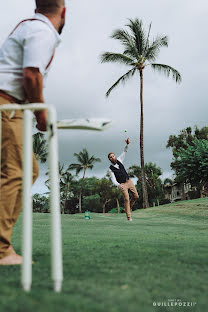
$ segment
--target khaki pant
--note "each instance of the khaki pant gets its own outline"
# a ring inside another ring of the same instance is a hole
[[[119,187],[122,192],[124,199],[124,206],[127,218],[128,219],[132,218],[131,217],[131,210],[135,202],[139,197],[139,196],[135,187],[132,181],[132,180],[128,179],[125,183],[121,183],[119,186]],[[129,199],[129,195],[128,190],[130,191],[132,195],[131,200]]]
[[[20,213],[22,204],[22,171],[23,133],[23,117],[21,111],[17,111],[14,116],[10,119],[11,112],[2,112],[2,137],[1,160],[1,170],[0,193],[0,259],[6,257],[11,251],[7,249],[10,247],[11,243],[12,230]],[[33,182],[38,178],[38,162],[33,154]],[[0,105],[5,104],[9,104],[12,103],[2,97],[0,97]]]

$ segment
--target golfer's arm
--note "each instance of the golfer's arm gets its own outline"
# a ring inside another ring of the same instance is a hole
[[[124,160],[128,149],[128,145],[126,145],[123,152],[118,158],[118,159],[122,164]]]
[[[38,68],[29,67],[23,69],[23,84],[27,99],[30,103],[42,103],[44,102],[43,93],[43,78],[41,73],[40,73]]]
[[[119,184],[116,180],[114,173],[110,170],[109,169],[110,173],[111,179],[114,185],[116,186],[120,185]]]

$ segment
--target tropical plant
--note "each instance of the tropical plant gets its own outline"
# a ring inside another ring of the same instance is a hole
[[[43,133],[39,132],[38,132],[33,135],[33,151],[36,157],[36,159],[42,163],[45,163],[47,159],[47,142]]]
[[[110,171],[108,170],[105,177],[107,179],[111,182],[112,188],[112,195],[111,193],[112,199],[116,201],[116,204],[117,208],[115,208],[119,214],[121,212],[120,201],[123,200],[123,196],[122,193],[119,188],[116,187],[113,183],[111,177]]]
[[[81,183],[80,193],[79,198],[79,211],[80,213],[82,212],[81,203],[82,193],[84,178],[85,180],[86,170],[88,169],[92,170],[96,162],[101,162],[101,159],[99,158],[94,157],[94,154],[93,156],[89,156],[88,150],[84,149],[78,154],[79,153],[74,153],[74,156],[77,158],[78,162],[79,163],[76,163],[69,165],[68,170],[75,170],[77,176],[83,169],[83,175]]]
[[[166,148],[171,148],[172,150],[173,156],[176,160],[178,156],[178,153],[182,147],[185,150],[191,146],[194,146],[195,142],[194,144],[195,139],[200,140],[204,140],[208,141],[208,127],[202,127],[200,130],[196,125],[193,130],[190,126],[184,129],[182,129],[178,135],[170,135],[167,143]],[[183,177],[185,176],[180,174],[178,177],[177,175],[174,181],[180,185],[182,197],[182,200],[185,200],[186,198],[184,187],[184,186],[186,182]],[[198,186],[198,189],[197,193],[200,194],[200,189]],[[174,160],[173,163],[175,162]]]
[[[207,188],[208,174],[208,141],[203,139],[203,140],[194,139],[191,146],[186,142],[186,148],[180,148],[176,153],[175,151],[175,156],[174,160],[171,164],[172,169],[174,170],[178,178],[181,178],[185,183],[189,183],[193,186],[197,188],[202,195],[203,188]]]
[[[208,140],[208,127],[202,127],[200,130],[196,125],[194,131],[193,130],[191,127],[188,127],[184,129],[182,129],[178,135],[170,135],[167,143],[166,148],[172,148],[173,157],[181,147],[186,149],[188,145],[193,145],[193,143],[192,143],[194,139],[202,140],[203,139]]]
[[[96,193],[97,194],[86,196],[84,197],[83,200],[82,206],[83,212],[86,211],[96,212],[100,212],[102,208],[101,209],[100,196]]]
[[[105,213],[106,205],[112,198],[113,194],[112,193],[112,182],[110,180],[106,178],[103,178],[99,180],[96,187],[96,191],[99,195],[100,197],[100,201],[102,206],[102,210],[104,214]]]
[[[106,52],[101,55],[101,63],[108,62],[119,63],[127,65],[130,69],[115,82],[109,89],[106,94],[107,98],[110,95],[111,91],[121,83],[125,83],[126,81],[137,73],[139,73],[140,81],[140,106],[141,110],[140,117],[140,156],[142,179],[143,201],[143,207],[146,208],[149,206],[148,199],[148,195],[145,180],[144,155],[144,138],[143,131],[144,133],[143,110],[143,71],[149,66],[160,73],[165,74],[168,78],[171,74],[173,78],[177,83],[181,83],[181,76],[179,72],[171,66],[162,64],[154,63],[162,47],[168,47],[168,36],[157,36],[156,39],[150,40],[151,23],[149,26],[148,32],[146,32],[143,26],[142,21],[136,18],[135,20],[129,19],[129,23],[126,25],[129,31],[122,29],[118,29],[114,31],[111,37],[112,38],[120,41],[124,48],[123,53]]]
[[[73,181],[74,183],[74,177],[69,171],[65,169],[65,165],[59,162],[58,166],[59,170],[59,178],[60,192],[61,208],[62,206],[61,212],[64,213],[65,213],[66,207],[67,202],[70,191],[70,185]],[[50,179],[49,179],[45,181],[45,185],[50,189]],[[48,173],[50,172],[46,172],[46,175],[50,174]],[[47,192],[46,194],[48,194]]]
[[[64,203],[62,207],[62,213],[65,213],[67,203],[69,194],[70,192],[70,186],[73,180],[74,180],[74,176],[69,172],[67,171],[63,173],[61,178],[60,179],[60,189],[61,197],[65,198],[64,199]]]
[[[162,184],[160,177],[162,174],[161,168],[157,167],[157,165],[151,162],[147,163],[146,163],[144,168],[145,170],[145,182],[147,186],[147,192],[148,190],[150,204],[154,204],[156,202],[163,201],[164,197],[164,194]],[[130,167],[129,166],[128,173],[130,177],[135,177],[138,179],[137,182],[137,187],[139,195],[139,203],[143,195],[143,190],[141,186],[142,184],[142,171],[140,167],[135,165],[134,165]]]
[[[46,213],[50,212],[49,211],[49,198],[42,194],[36,194],[38,193],[34,194],[32,199],[33,201],[33,212]]]
[[[122,192],[117,187],[113,186],[112,187],[112,199],[115,199],[117,208],[117,212],[119,213],[121,212],[120,205],[120,200],[122,200],[123,196],[122,197]]]
[[[66,173],[67,171],[68,173],[68,168],[66,171],[65,169],[65,165],[60,163],[59,161],[58,165],[59,175],[60,183],[61,181],[65,175]],[[49,179],[45,181],[45,185],[49,188],[47,189],[50,189],[50,186]],[[45,174],[48,176],[49,174],[48,170]]]

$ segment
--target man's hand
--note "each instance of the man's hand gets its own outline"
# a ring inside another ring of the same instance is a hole
[[[40,131],[47,131],[47,110],[41,110],[43,111],[38,111],[34,112],[34,114],[36,117],[37,123],[36,128]]]
[[[130,144],[130,139],[128,137],[126,141],[125,139],[125,141],[127,145]]]

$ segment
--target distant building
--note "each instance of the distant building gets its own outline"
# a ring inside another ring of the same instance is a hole
[[[190,199],[188,193],[193,190],[190,183],[184,184],[186,183],[174,183],[171,188],[170,198],[169,198],[171,202],[179,201],[182,200],[186,200]]]

